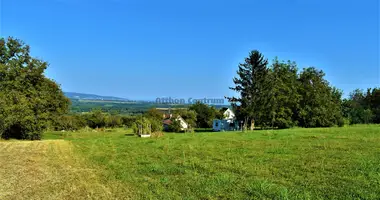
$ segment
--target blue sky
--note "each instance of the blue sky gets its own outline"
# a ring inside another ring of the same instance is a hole
[[[0,36],[12,36],[22,39],[32,47],[32,54],[47,61],[51,64],[46,74],[60,84],[65,91],[110,95],[135,99],[153,99],[164,96],[187,98],[217,98],[233,94],[228,88],[232,83],[239,62],[242,62],[250,50],[258,49],[271,61],[276,55],[282,60],[295,60],[299,68],[314,66],[325,71],[327,80],[333,85],[343,90],[346,95],[355,88],[380,87],[379,55],[379,0],[354,1],[300,0],[236,0],[232,1],[200,0],[36,0],[0,0]]]

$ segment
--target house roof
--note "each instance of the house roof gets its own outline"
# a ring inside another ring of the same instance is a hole
[[[224,112],[230,108],[228,108],[224,107],[219,110],[222,112]]]
[[[173,122],[169,119],[165,119],[164,121],[163,119],[163,124],[168,125],[169,125]]]
[[[172,115],[173,114],[165,114],[163,115],[164,119],[170,119]]]
[[[163,120],[163,124],[168,125],[170,125],[172,122],[172,118],[167,118]],[[178,114],[175,118],[176,120],[180,120],[185,123],[187,124],[187,122],[179,115]]]

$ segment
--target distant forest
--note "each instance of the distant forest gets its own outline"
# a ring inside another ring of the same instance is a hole
[[[190,104],[158,104],[151,102],[142,102],[144,101],[137,102],[115,101],[90,100],[70,99],[71,101],[70,112],[75,113],[84,113],[92,111],[94,109],[101,109],[103,112],[120,114],[123,115],[139,115],[144,113],[151,108],[186,108],[190,106]],[[223,107],[230,107],[230,105],[214,105],[215,108],[219,109]]]

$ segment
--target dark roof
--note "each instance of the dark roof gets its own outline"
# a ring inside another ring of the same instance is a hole
[[[224,107],[219,110],[222,112],[224,112],[230,108],[228,108]]]

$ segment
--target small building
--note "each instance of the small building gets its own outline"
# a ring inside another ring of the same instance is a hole
[[[234,112],[229,108],[223,108],[219,111],[223,113],[223,119],[214,119],[213,122],[213,131],[234,131],[239,130],[239,124],[237,120],[236,122],[236,118]]]
[[[233,111],[229,108],[223,108],[219,111],[222,112],[223,118],[223,119],[229,121],[227,122],[232,123],[236,118],[236,117]]]
[[[173,118],[171,114],[170,117],[163,120],[163,126],[165,131],[167,131],[168,130],[170,125],[171,125],[173,119],[174,120],[179,121],[181,126],[181,131],[185,131],[188,130],[189,126],[187,122],[180,116],[178,115],[177,117]]]
[[[239,130],[239,126],[238,121],[234,120],[234,121],[222,119],[217,119],[213,120],[213,131],[235,131]]]

